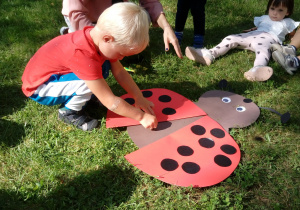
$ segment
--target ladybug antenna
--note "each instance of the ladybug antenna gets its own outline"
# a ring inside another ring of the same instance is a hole
[[[228,83],[226,79],[222,79],[219,83],[218,86],[219,84],[219,88],[223,90],[223,89],[228,88],[230,92],[234,92],[232,90],[228,85]]]
[[[282,114],[271,108],[265,107],[260,107],[258,108],[263,109],[271,111],[271,112],[275,113],[281,117],[281,123],[283,124],[287,123],[290,118],[290,114],[291,113],[287,112],[283,114]]]
[[[220,81],[219,84],[219,88],[222,89],[226,88],[228,84],[227,80],[224,79]]]

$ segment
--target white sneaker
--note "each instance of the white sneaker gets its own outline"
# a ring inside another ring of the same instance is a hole
[[[197,49],[193,47],[186,47],[185,52],[185,54],[189,59],[208,66],[212,64],[211,63],[216,59],[214,57],[209,50],[205,48],[199,49]]]
[[[284,54],[288,54],[294,56],[296,56],[296,52],[297,53],[295,48],[291,45],[281,45],[277,43],[273,43],[270,47],[271,52],[273,52],[278,51]]]
[[[276,51],[272,53],[272,58],[278,63],[291,75],[292,75],[296,72],[299,67],[299,63],[297,57],[293,55],[287,54],[284,53],[279,51]]]
[[[269,79],[272,75],[273,73],[273,69],[271,67],[259,65],[252,68],[248,71],[244,73],[244,76],[247,80],[252,81],[265,81]]]

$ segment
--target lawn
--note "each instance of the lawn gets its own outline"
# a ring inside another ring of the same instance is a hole
[[[166,184],[137,169],[126,160],[124,156],[138,149],[129,136],[125,128],[107,129],[105,123],[107,109],[90,103],[87,107],[89,113],[99,119],[101,123],[100,127],[90,132],[84,132],[58,120],[57,115],[58,106],[50,107],[40,105],[24,96],[21,90],[21,76],[28,61],[41,46],[58,35],[60,27],[65,25],[61,12],[62,0],[1,0],[0,5],[0,163],[0,209],[300,209],[300,152],[299,148],[300,132],[300,74],[290,75],[271,59],[269,64],[274,70],[274,75],[267,82],[251,82],[244,79],[243,73],[253,67],[254,53],[241,50],[233,50],[208,67],[200,65],[186,58],[179,59],[171,46],[170,52],[165,52],[161,29],[151,27],[150,32],[150,45],[141,55],[125,58],[122,62],[124,66],[140,70],[131,75],[141,89],[164,88],[174,91],[193,101],[197,101],[200,96],[207,91],[219,89],[218,82],[226,78],[232,91],[252,100],[260,107],[269,107],[281,113],[290,112],[291,118],[286,124],[282,124],[278,115],[266,110],[261,110],[261,114],[255,123],[245,128],[231,129],[230,133],[241,149],[241,161],[232,175],[219,184],[209,187],[202,188],[182,187]],[[267,0],[208,0],[206,7],[206,29],[205,44],[208,49],[220,42],[226,35],[238,33],[253,26],[253,17],[264,14]],[[173,28],[174,26],[177,0],[161,0],[164,7],[166,16]],[[189,15],[184,33],[184,38],[181,48],[183,53],[186,46],[191,45],[193,37],[192,17]],[[106,80],[116,95],[121,96],[125,93],[111,76]],[[297,6],[291,19],[300,20],[300,10]],[[300,0],[295,0],[295,5],[299,5]]]

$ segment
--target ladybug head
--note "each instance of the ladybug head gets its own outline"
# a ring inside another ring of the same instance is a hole
[[[253,103],[251,99],[247,99],[240,95],[230,92],[217,90],[213,90],[204,93],[199,99],[199,101],[195,104],[206,112],[209,116],[220,124],[227,132],[231,128],[241,128],[250,125],[256,121],[260,114],[260,110],[258,106],[254,103]]]

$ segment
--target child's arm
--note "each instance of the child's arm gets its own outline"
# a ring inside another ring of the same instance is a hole
[[[257,27],[253,27],[253,28],[245,30],[242,31],[245,33],[252,31],[257,30]]]
[[[112,73],[117,81],[123,88],[128,93],[134,97],[135,101],[135,106],[149,114],[155,115],[154,111],[153,111],[152,107],[154,107],[154,104],[143,97],[142,93],[128,72],[127,72],[119,61],[112,63],[111,64]]]
[[[152,129],[157,127],[157,120],[151,107],[154,104],[144,98],[141,92],[131,77],[124,69],[118,60],[117,62],[112,63],[112,70],[113,74],[117,73],[116,78],[119,83],[127,92],[133,96],[136,102],[136,107],[129,104],[124,100],[119,97],[115,96],[108,85],[104,79],[90,80],[86,80],[85,82],[89,88],[96,96],[101,102],[105,106],[112,111],[120,115],[134,119],[138,121],[146,128]],[[120,67],[126,73],[118,73]],[[113,69],[117,69],[116,73]],[[141,111],[142,108],[145,112]]]

